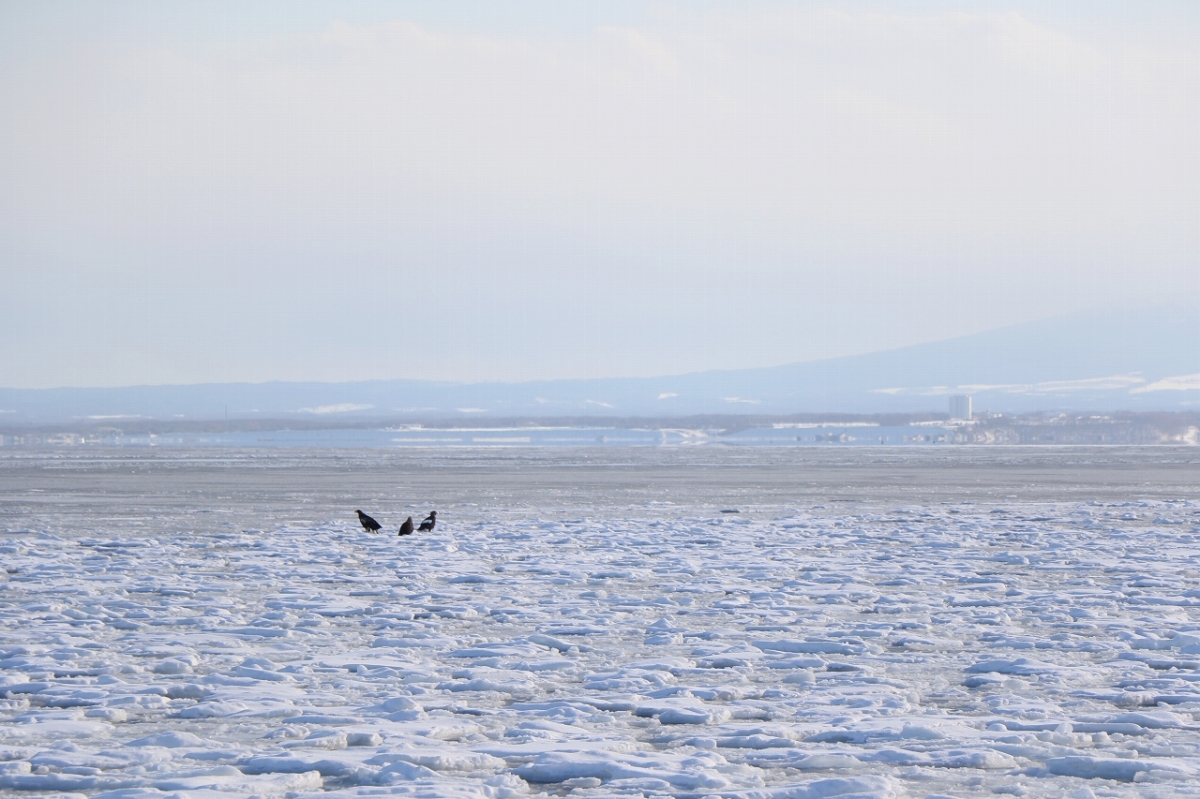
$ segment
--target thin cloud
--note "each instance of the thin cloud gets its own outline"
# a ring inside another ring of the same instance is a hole
[[[322,405],[315,407],[301,408],[297,411],[301,413],[322,414],[331,414],[344,413],[365,410],[369,410],[376,407],[372,404],[339,403],[337,404]]]
[[[1137,394],[1161,391],[1200,391],[1200,373],[1169,377],[1134,389],[1129,393]]]

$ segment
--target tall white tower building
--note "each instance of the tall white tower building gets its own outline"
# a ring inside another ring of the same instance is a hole
[[[972,419],[972,397],[969,395],[954,395],[949,398],[949,415],[952,420],[968,420]]]

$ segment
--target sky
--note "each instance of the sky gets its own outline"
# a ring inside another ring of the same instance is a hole
[[[356,2],[0,2],[0,386],[21,388],[280,380],[331,381],[403,378],[467,381],[654,375],[772,365],[894,348],[1092,308],[1200,304],[1200,5],[1193,2]]]

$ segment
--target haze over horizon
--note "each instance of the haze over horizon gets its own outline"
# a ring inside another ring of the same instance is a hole
[[[96,388],[16,389],[0,387],[0,427],[12,429],[30,425],[107,423],[117,420],[303,419],[307,421],[394,420],[621,417],[665,418],[697,415],[786,415],[800,413],[945,413],[949,396],[973,395],[978,409],[1001,413],[1179,411],[1194,413],[1200,402],[1200,312],[1162,307],[1151,310],[1077,314],[887,351],[754,369],[717,370],[651,377],[468,383],[406,379],[344,382],[248,382]]]
[[[8,388],[411,378],[468,382],[651,376],[770,366],[888,350],[1096,308],[1200,307],[1200,12],[1194,3],[993,2],[964,6],[949,2],[520,4],[503,13],[487,3],[0,4],[0,356],[0,386]]]

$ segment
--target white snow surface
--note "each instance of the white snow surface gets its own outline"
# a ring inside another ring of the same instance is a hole
[[[183,500],[125,508],[90,499],[84,482],[57,524],[34,488],[5,495],[0,552],[0,793],[13,796],[183,797],[316,796],[518,797],[527,795],[881,799],[906,796],[1189,797],[1200,791],[1200,502],[1182,498],[822,503],[747,493],[738,508],[610,500],[603,487],[579,489],[533,506],[516,494],[490,502],[442,505],[436,532],[405,537],[365,533],[353,518],[356,496],[341,511],[288,494],[310,519],[272,515],[251,469],[231,483],[179,491]],[[67,489],[113,465],[82,466],[56,477]],[[399,506],[387,514],[387,527],[424,510]],[[234,511],[253,513],[260,526],[229,525]],[[189,466],[176,464],[173,480],[187,487]]]

